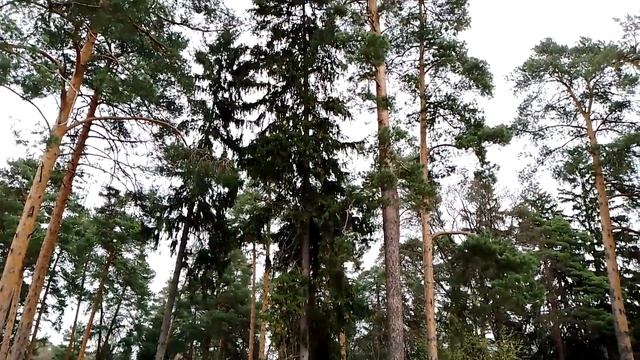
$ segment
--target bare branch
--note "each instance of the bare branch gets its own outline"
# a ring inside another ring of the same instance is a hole
[[[615,230],[620,230],[620,232],[629,233],[636,235],[636,236],[640,236],[640,231],[635,230],[628,227],[618,226],[613,226],[612,229]]]
[[[84,123],[96,121],[134,121],[147,122],[151,123],[165,127],[169,129],[176,134],[185,145],[188,146],[188,144],[182,133],[173,125],[165,121],[150,118],[134,116],[121,117],[111,116],[104,116],[100,117],[93,117],[85,119],[81,121],[77,121],[68,126],[68,131],[76,127],[83,125]]]
[[[450,230],[448,231],[441,231],[434,233],[432,237],[435,239],[436,238],[441,236],[460,235],[471,236],[475,236],[476,234],[470,231],[464,230]]]
[[[39,113],[44,121],[45,126],[49,132],[47,133],[51,133],[51,128],[47,119],[39,107],[29,99],[23,95],[18,92],[14,90],[10,87],[5,85],[2,85],[2,86],[22,99],[22,100],[27,102],[33,106]]]
[[[50,54],[40,49],[35,46],[29,45],[24,45],[8,43],[3,41],[4,42],[0,42],[0,49],[4,48],[8,51],[14,53],[11,49],[15,50],[16,49],[21,49],[35,52],[42,56],[54,64],[58,69],[61,72],[63,68],[61,63]]]

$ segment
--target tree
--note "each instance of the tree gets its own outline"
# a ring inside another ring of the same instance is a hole
[[[368,21],[370,25],[370,32],[366,38],[366,48],[369,52],[369,65],[375,68],[374,75],[376,91],[375,97],[378,125],[378,151],[377,166],[383,180],[381,184],[381,192],[383,228],[385,255],[385,264],[387,313],[389,344],[389,360],[401,360],[405,359],[402,291],[400,280],[400,218],[398,192],[393,169],[391,147],[391,129],[389,115],[390,100],[387,91],[387,80],[385,59],[388,43],[382,33],[381,20],[381,14],[377,0],[368,0],[367,7]]]
[[[611,305],[618,342],[619,355],[621,359],[634,359],[621,286],[611,220],[609,199],[602,162],[602,151],[598,139],[610,134],[614,136],[634,129],[635,125],[626,118],[635,111],[633,103],[622,95],[638,87],[639,81],[618,59],[619,48],[614,45],[583,39],[574,47],[563,46],[547,39],[534,48],[534,55],[516,71],[516,89],[526,95],[520,110],[517,126],[522,135],[530,134],[534,139],[550,142],[556,139],[562,146],[577,140],[587,143],[593,166],[595,184],[598,196],[599,211],[610,290]]]
[[[460,94],[487,96],[492,92],[492,79],[486,63],[469,55],[465,43],[459,40],[460,33],[469,27],[470,22],[466,1],[429,1],[420,0],[387,9],[390,13],[387,20],[389,37],[395,40],[390,45],[391,70],[397,73],[409,90],[420,101],[417,116],[419,124],[419,159],[421,166],[421,183],[411,183],[409,205],[413,197],[422,224],[424,274],[426,341],[429,359],[437,359],[437,344],[433,266],[433,232],[435,212],[437,208],[437,183],[439,179],[450,174],[453,166],[445,161],[448,154],[442,152],[447,149],[473,150],[480,161],[484,164],[486,151],[484,147],[486,143],[506,144],[510,139],[510,133],[505,126],[492,127],[486,126],[482,113],[472,101],[466,100]]]
[[[238,34],[235,28],[236,18],[230,17],[225,20],[217,38],[196,54],[196,63],[204,69],[196,78],[195,87],[198,93],[210,95],[210,98],[190,98],[190,104],[195,118],[183,122],[180,127],[191,131],[196,141],[191,149],[179,148],[167,148],[161,173],[181,183],[173,189],[163,214],[159,216],[158,231],[165,231],[172,235],[178,232],[178,226],[182,226],[182,234],[179,242],[174,273],[168,289],[166,305],[156,355],[157,360],[164,359],[170,335],[171,320],[182,268],[184,266],[190,232],[203,232],[210,227],[219,232],[218,238],[214,236],[202,240],[209,243],[210,251],[218,253],[216,259],[220,259],[218,271],[222,271],[229,253],[237,244],[224,237],[231,225],[226,217],[227,210],[233,206],[242,182],[231,158],[239,149],[240,138],[232,135],[235,126],[244,126],[246,112],[252,109],[251,104],[241,98],[254,86],[252,67],[245,57],[248,50],[246,46],[236,44]],[[222,153],[218,158],[215,154],[219,145],[223,147]],[[176,221],[167,221],[171,217]]]
[[[640,69],[640,50],[638,47],[640,44],[640,15],[629,15],[622,19],[618,20],[624,33],[621,46],[620,58],[625,61]]]
[[[326,358],[338,348],[334,346],[339,330],[336,323],[319,315],[323,306],[332,301],[331,285],[325,282],[323,249],[332,247],[350,232],[361,234],[362,219],[358,209],[366,207],[356,187],[349,186],[350,177],[343,165],[342,156],[354,150],[354,144],[344,142],[339,123],[350,116],[338,85],[345,67],[344,28],[345,7],[338,1],[314,0],[300,1],[293,4],[288,0],[256,1],[252,10],[256,23],[253,31],[261,39],[260,46],[254,48],[253,56],[265,81],[259,102],[261,127],[255,137],[244,150],[240,165],[260,190],[270,194],[274,221],[279,226],[270,239],[280,248],[272,267],[280,274],[273,277],[268,319],[273,345],[283,353],[296,354],[301,360]],[[349,242],[359,242],[356,235]]]

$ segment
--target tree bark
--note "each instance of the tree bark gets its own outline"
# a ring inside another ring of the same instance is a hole
[[[175,303],[181,271],[183,264],[190,228],[190,222],[193,212],[193,208],[189,208],[181,236],[177,254],[176,255],[176,261],[171,281],[168,291],[166,304],[164,309],[163,320],[159,339],[155,357],[156,360],[163,360],[165,355],[170,335],[170,331],[172,319],[173,309]]]
[[[615,242],[613,236],[608,196],[606,189],[598,142],[593,127],[591,117],[589,112],[583,112],[583,116],[586,123],[588,137],[590,145],[590,152],[593,162],[595,177],[595,183],[598,195],[599,210],[602,229],[602,238],[604,247],[610,291],[610,297],[616,337],[620,360],[633,360],[634,358],[629,332],[629,328],[625,310],[619,272],[618,268]]]
[[[93,323],[94,318],[98,308],[102,302],[103,293],[105,288],[108,277],[109,270],[115,259],[116,252],[113,248],[109,253],[107,260],[105,264],[101,278],[95,297],[90,314],[79,350],[77,360],[84,360],[85,356],[86,348],[91,334]]]
[[[346,335],[344,331],[341,331],[339,335],[340,355],[341,360],[347,360],[347,344]]]
[[[13,330],[17,313],[18,306],[20,302],[20,296],[22,285],[22,272],[20,272],[18,286],[12,294],[9,314],[9,318],[5,327],[4,332],[2,344],[0,350],[0,360],[3,360],[7,358],[8,353],[13,335]]]
[[[59,251],[53,263],[44,293],[40,302],[40,307],[36,321],[34,325],[33,332],[29,345],[28,350],[26,353],[25,360],[30,360],[35,349],[37,342],[37,335],[42,318],[46,309],[46,300],[48,296],[51,286],[55,277],[55,270],[59,261],[61,255],[61,251]]]
[[[260,332],[259,339],[259,360],[266,360],[266,336],[268,325],[268,323],[265,319],[265,315],[269,308],[270,294],[270,279],[271,271],[270,248],[270,229],[268,225],[267,230],[267,238],[265,246],[265,268],[263,276],[262,302],[260,314],[261,314]]]
[[[21,360],[25,358],[29,347],[29,337],[32,327],[36,309],[53,254],[57,245],[59,231],[65,209],[72,190],[73,183],[80,160],[85,149],[91,126],[91,122],[87,122],[83,126],[78,137],[64,177],[61,185],[42,246],[40,250],[33,277],[29,290],[20,322],[16,339],[8,359],[13,360]],[[94,117],[98,105],[98,94],[93,94],[86,117]]]
[[[252,246],[252,269],[251,292],[251,298],[250,321],[249,331],[248,354],[248,359],[253,360],[254,356],[254,346],[256,314],[256,249],[256,245],[254,239]]]
[[[76,66],[68,85],[61,96],[61,105],[57,119],[53,127],[44,152],[41,158],[25,203],[21,217],[8,254],[0,282],[0,329],[4,328],[12,290],[17,282],[21,271],[28,244],[34,231],[35,224],[39,214],[45,191],[55,165],[60,153],[60,144],[68,128],[70,114],[74,108],[78,93],[83,83],[88,62],[92,56],[96,40],[98,35],[96,29],[92,28],[88,31],[87,36],[76,60]],[[107,0],[101,0],[99,6],[103,7]]]
[[[427,360],[438,360],[436,317],[435,319],[435,288],[433,258],[433,238],[431,228],[431,213],[432,199],[429,198],[425,199],[420,212],[423,248],[423,262],[424,290],[426,333],[426,338]],[[419,46],[418,81],[419,102],[420,104],[419,114],[420,132],[420,145],[419,154],[422,167],[422,178],[425,184],[430,183],[429,174],[430,152],[428,142],[428,128],[426,86],[425,53],[425,45],[422,39]],[[424,0],[419,0],[418,4],[421,29],[425,25],[424,6]]]
[[[310,271],[311,261],[310,238],[310,219],[306,219],[303,223],[303,232],[301,240],[301,273],[305,290],[305,301],[304,301],[302,314],[300,319],[299,330],[300,341],[299,348],[299,360],[309,360],[310,347],[309,324],[310,298]]]
[[[396,182],[381,185],[385,264],[385,275],[387,306],[387,324],[389,340],[389,360],[405,360],[404,340],[403,308],[400,260],[400,225],[399,202]],[[389,117],[388,100],[386,81],[386,66],[383,59],[378,59],[375,65],[376,103],[377,111],[379,150],[379,166],[381,171],[393,173],[391,141],[391,133]],[[377,0],[368,0],[369,22],[371,26],[370,32],[376,36],[382,36]]]
[[[72,358],[72,354],[77,326],[80,311],[82,300],[82,291],[84,288],[86,277],[86,273],[88,265],[88,261],[84,266],[82,275],[81,280],[81,285],[80,287],[81,291],[78,297],[77,306],[73,324],[70,332],[70,336],[69,343],[67,347],[66,354],[64,359],[69,360]]]

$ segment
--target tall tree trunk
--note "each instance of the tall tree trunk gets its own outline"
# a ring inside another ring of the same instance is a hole
[[[82,291],[84,288],[86,278],[86,274],[88,266],[88,262],[84,265],[81,278],[80,291],[77,302],[77,306],[73,323],[70,332],[70,336],[64,360],[71,360],[72,356],[73,349],[78,320],[81,307],[82,299]]]
[[[125,286],[123,289],[115,309],[114,314],[109,324],[108,328],[101,346],[97,349],[96,354],[96,360],[103,360],[107,359],[107,355],[106,351],[110,350],[109,341],[111,336],[115,328],[120,309],[126,294],[127,287]]]
[[[311,264],[310,231],[310,220],[306,218],[303,222],[303,232],[301,240],[301,273],[304,285],[305,293],[305,300],[303,306],[302,314],[300,319],[299,330],[300,341],[299,348],[299,360],[309,360],[310,348],[309,323],[310,299],[310,268]]]
[[[22,270],[19,276],[18,286],[12,294],[9,314],[9,317],[4,331],[2,344],[0,350],[0,360],[6,360],[10,346],[18,308],[20,301],[20,296],[22,285]]]
[[[347,360],[347,344],[346,335],[344,331],[341,331],[339,335],[340,355],[341,360]]]
[[[61,251],[59,251],[51,267],[50,273],[44,293],[40,302],[40,307],[38,313],[29,345],[28,350],[25,356],[25,360],[30,360],[37,344],[37,336],[40,324],[45,311],[46,311],[46,300],[48,296],[51,286],[55,277],[55,270],[59,261],[61,255]]]
[[[424,199],[420,213],[423,247],[424,302],[426,327],[426,339],[427,359],[432,360],[438,360],[436,319],[435,316],[435,288],[433,258],[433,238],[431,230],[431,207],[433,203],[431,198]],[[424,40],[420,40],[419,49],[418,80],[418,87],[420,103],[419,115],[420,129],[420,162],[422,166],[422,177],[425,184],[429,184],[429,168],[430,158],[428,142],[428,128],[426,88],[425,51],[425,47]],[[424,0],[419,0],[419,13],[421,29],[425,26],[424,5]]]
[[[595,182],[598,195],[599,210],[602,229],[602,237],[607,267],[607,272],[610,290],[610,297],[616,337],[620,360],[633,360],[634,357],[629,332],[629,328],[624,306],[623,296],[618,268],[615,242],[613,236],[609,205],[609,199],[606,190],[605,182],[598,143],[589,112],[583,112],[583,116],[586,122],[587,132],[590,144],[590,152],[593,162],[595,177]]]
[[[178,251],[176,257],[176,261],[171,281],[168,291],[166,304],[165,305],[162,325],[155,357],[156,360],[163,360],[165,355],[170,334],[173,310],[177,294],[179,281],[190,230],[190,223],[193,212],[193,208],[189,208],[181,236]]]
[[[385,261],[385,275],[387,306],[387,324],[389,340],[389,360],[405,360],[404,340],[403,308],[400,261],[400,221],[398,191],[395,183],[383,184],[381,188],[382,196],[382,209]],[[390,127],[386,78],[386,67],[384,59],[376,59],[375,66],[375,75],[379,149],[379,171],[393,173],[391,141],[391,131]],[[377,0],[368,0],[369,22],[371,26],[370,32],[375,36],[382,36]]]
[[[248,359],[253,360],[254,356],[255,325],[256,319],[256,254],[256,245],[254,239],[252,246],[252,269],[251,292],[251,298],[250,321],[249,331],[248,354]]]
[[[266,360],[267,355],[266,350],[266,336],[268,325],[268,323],[265,318],[265,315],[269,308],[270,294],[271,265],[270,254],[270,228],[267,224],[267,237],[265,247],[265,268],[263,276],[262,297],[262,302],[260,314],[261,314],[260,332],[259,339],[259,360]]]
[[[85,356],[86,348],[91,334],[94,318],[96,313],[102,302],[103,293],[108,279],[108,274],[109,270],[115,259],[116,254],[115,249],[110,250],[110,251],[104,267],[100,282],[95,296],[90,314],[79,350],[77,360],[84,360]]]
[[[41,247],[26,301],[23,314],[21,318],[16,340],[11,349],[10,360],[20,360],[24,359],[29,348],[29,337],[32,327],[36,309],[53,254],[56,248],[60,226],[67,203],[72,191],[72,186],[80,160],[85,149],[91,126],[91,122],[87,122],[83,126],[78,137],[64,177],[60,188],[43,243]],[[92,97],[86,118],[94,117],[98,106],[99,96],[95,93]]]
[[[0,329],[4,328],[6,320],[12,290],[18,281],[19,273],[22,269],[25,254],[37,220],[48,182],[60,153],[60,144],[68,128],[70,115],[75,106],[78,92],[83,83],[88,63],[93,53],[95,43],[98,35],[96,30],[91,27],[79,53],[74,71],[61,97],[61,104],[58,116],[50,135],[44,152],[41,158],[25,203],[22,214],[7,257],[0,282]],[[103,7],[107,0],[101,0],[99,6]]]

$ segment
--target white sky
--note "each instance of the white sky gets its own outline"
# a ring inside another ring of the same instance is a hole
[[[470,12],[473,26],[464,34],[471,54],[488,62],[494,75],[496,89],[494,97],[483,103],[489,123],[493,125],[510,122],[514,117],[518,101],[512,94],[511,86],[504,78],[529,56],[531,48],[545,37],[551,37],[562,43],[574,43],[581,35],[604,40],[614,40],[620,37],[619,29],[613,18],[640,13],[640,0],[546,0],[530,1],[508,0],[470,0]],[[5,166],[7,159],[23,156],[25,149],[16,146],[12,130],[17,129],[27,132],[37,126],[41,127],[41,117],[33,108],[8,91],[0,89],[0,166]],[[489,160],[500,164],[499,185],[506,190],[518,187],[518,172],[526,163],[517,156],[527,145],[519,140],[505,148],[489,150]],[[168,259],[168,250],[166,246],[149,258],[157,276],[151,286],[155,291],[163,287],[172,271],[173,259]],[[251,3],[246,0],[227,0],[228,4],[237,9],[246,9]],[[56,115],[49,103],[47,115],[49,121],[53,121]],[[61,336],[48,331],[54,341],[60,340]],[[29,151],[36,155],[40,154],[41,148]],[[372,118],[366,127],[371,128]]]

